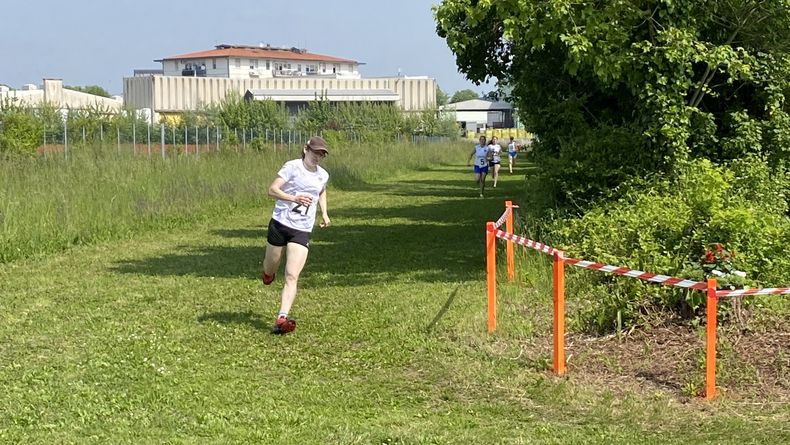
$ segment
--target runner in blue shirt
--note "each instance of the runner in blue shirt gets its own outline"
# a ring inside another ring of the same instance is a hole
[[[486,136],[480,136],[478,143],[471,152],[467,164],[468,167],[474,158],[474,175],[476,183],[478,183],[480,187],[480,197],[484,197],[485,185],[485,180],[489,170],[489,165],[490,149],[486,142]]]

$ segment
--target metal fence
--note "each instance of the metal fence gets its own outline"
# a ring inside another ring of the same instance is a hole
[[[220,152],[224,150],[244,151],[251,150],[282,149],[299,149],[312,136],[316,134],[294,129],[280,128],[233,128],[213,126],[179,126],[134,124],[126,126],[116,126],[99,123],[95,125],[83,126],[68,125],[46,128],[38,152],[45,155],[61,154],[67,159],[71,151],[77,148],[92,147],[104,150],[114,150],[118,153],[153,156],[191,155],[198,156],[202,153]],[[332,130],[334,136],[354,144],[363,144],[374,140],[379,141],[405,142],[415,144],[429,144],[451,141],[451,137],[396,133],[385,135],[379,132],[370,132],[351,130]],[[316,133],[323,136],[323,130]]]

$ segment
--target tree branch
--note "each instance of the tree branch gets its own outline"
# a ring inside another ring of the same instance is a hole
[[[689,103],[693,107],[698,107],[704,96],[704,87],[712,80],[715,75],[715,71],[721,64],[712,69],[709,63],[702,77],[701,81]],[[724,44],[730,46],[741,30],[745,27],[751,16],[753,14],[758,10],[762,2],[757,2],[759,3],[753,6],[742,20],[739,20],[738,27],[733,31]]]

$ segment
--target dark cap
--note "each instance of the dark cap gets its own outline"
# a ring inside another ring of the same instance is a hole
[[[315,150],[321,150],[327,153],[329,152],[327,146],[326,141],[322,137],[316,136],[312,136],[307,143],[308,148]]]

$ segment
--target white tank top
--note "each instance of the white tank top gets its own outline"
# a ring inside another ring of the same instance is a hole
[[[501,162],[501,153],[502,147],[498,144],[490,144],[489,147],[493,154],[492,161],[495,162]]]
[[[489,146],[482,146],[478,144],[475,147],[475,165],[479,167],[484,167],[488,166],[487,156],[489,152]]]

